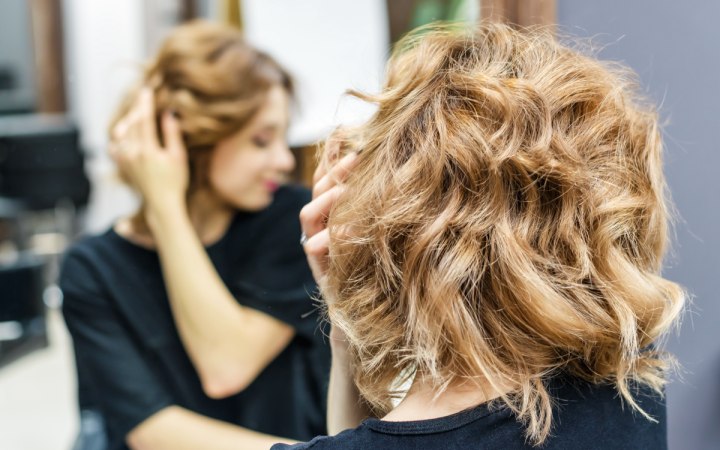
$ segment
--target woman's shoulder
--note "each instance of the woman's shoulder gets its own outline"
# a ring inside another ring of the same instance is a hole
[[[509,411],[503,409],[491,410],[484,404],[477,407],[440,418],[396,422],[377,419],[367,419],[356,428],[346,430],[334,436],[319,436],[308,442],[291,446],[278,445],[271,450],[319,450],[324,449],[363,450],[368,448],[401,450],[418,448],[450,450],[472,448],[502,448],[507,449],[526,448],[520,426]]]
[[[101,266],[105,260],[106,254],[114,252],[118,248],[120,241],[114,232],[111,228],[99,234],[87,234],[80,237],[67,248],[64,252],[62,260],[63,266],[81,264],[89,264],[94,267]]]
[[[666,435],[666,409],[664,396],[647,386],[632,382],[628,386],[637,405],[642,408],[642,412],[632,407],[623,399],[615,385],[611,383],[596,384],[570,377],[559,377],[550,384],[550,392],[555,400],[553,434],[548,443],[547,448],[645,448],[662,449],[667,448]],[[613,433],[606,432],[613,429]]]
[[[321,450],[332,449],[355,450],[363,450],[367,449],[369,445],[373,444],[371,434],[365,425],[361,424],[359,427],[346,430],[334,436],[318,436],[307,442],[290,445],[286,444],[276,444],[269,450]]]
[[[557,376],[549,382],[549,391],[555,399],[559,410],[578,408],[588,408],[608,411],[614,408],[620,411],[627,409],[632,415],[633,409],[629,405],[625,404],[616,385],[609,382],[595,384],[569,375]],[[663,412],[665,405],[665,400],[663,394],[657,392],[647,385],[632,381],[628,381],[628,388],[637,404],[651,415],[655,412]]]
[[[63,294],[63,311],[75,308],[84,307],[89,304],[97,304],[104,303],[105,291],[102,274],[105,260],[102,256],[101,248],[103,240],[107,239],[100,235],[89,235],[76,240],[64,253],[61,263],[58,284]],[[69,315],[66,313],[66,321]]]
[[[311,193],[308,189],[295,185],[285,185],[276,192],[273,202],[268,207],[261,211],[253,213],[238,212],[228,233],[233,248],[240,248],[260,246],[270,243],[278,247],[286,246],[299,240],[300,232],[299,214],[302,207],[310,201]]]
[[[311,191],[303,186],[289,184],[280,188],[275,194],[273,201],[266,211],[270,214],[292,214],[297,215],[302,207],[311,201]]]
[[[85,235],[79,238],[64,251],[61,262],[59,278],[60,287],[64,290],[88,290],[97,291],[103,288],[103,280],[107,278],[105,275],[112,273],[114,264],[122,257],[123,241],[111,228],[101,233]]]

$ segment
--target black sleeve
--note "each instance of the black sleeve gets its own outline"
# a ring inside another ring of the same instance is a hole
[[[258,310],[276,318],[292,326],[299,335],[312,338],[319,334],[319,310],[316,302],[317,288],[299,240],[301,231],[299,219],[299,211],[310,198],[309,191],[296,189],[285,193],[267,212],[263,218],[264,227],[252,244],[248,257],[234,275],[229,287],[235,297],[244,305]]]
[[[85,371],[79,381],[89,386],[80,386],[93,392],[93,404],[100,410],[107,422],[111,435],[124,440],[128,432],[158,411],[173,404],[170,394],[165,390],[150,366],[147,357],[137,345],[118,312],[108,300],[108,294],[104,293],[93,264],[92,259],[71,250],[65,257],[60,278],[60,286],[64,294],[63,311],[65,321],[72,337],[78,369]]]

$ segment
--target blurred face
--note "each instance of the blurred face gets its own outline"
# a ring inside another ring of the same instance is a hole
[[[274,192],[280,187],[295,166],[295,160],[287,145],[286,138],[289,115],[289,100],[287,92],[281,86],[274,86],[269,92],[264,105],[245,127],[217,144],[210,158],[209,173],[209,182],[216,194],[224,201],[239,209],[252,211],[264,209],[272,202]]]

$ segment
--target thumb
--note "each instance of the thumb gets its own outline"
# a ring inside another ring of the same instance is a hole
[[[181,128],[178,120],[170,111],[164,111],[162,118],[162,130],[164,146],[167,152],[176,156],[186,156],[186,149],[183,141]]]

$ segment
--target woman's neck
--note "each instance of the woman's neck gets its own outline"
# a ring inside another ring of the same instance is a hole
[[[188,217],[201,241],[205,244],[210,244],[220,239],[225,233],[233,216],[234,210],[230,205],[223,201],[214,193],[208,190],[199,190],[190,195],[188,202]]]
[[[382,419],[388,421],[410,421],[434,419],[451,415],[474,407],[508,393],[511,389],[503,387],[496,389],[487,382],[476,383],[464,382],[453,382],[442,394],[437,395],[434,387],[425,377],[416,376],[407,394],[401,402]]]
[[[203,245],[209,245],[219,240],[226,232],[234,213],[233,208],[221,200],[213,193],[207,190],[199,190],[189,196],[187,204],[187,214],[192,226]],[[149,248],[155,248],[155,242],[152,235],[152,231],[145,220],[145,205],[140,210],[131,216],[120,220],[115,227],[116,232],[127,239],[139,245]]]

